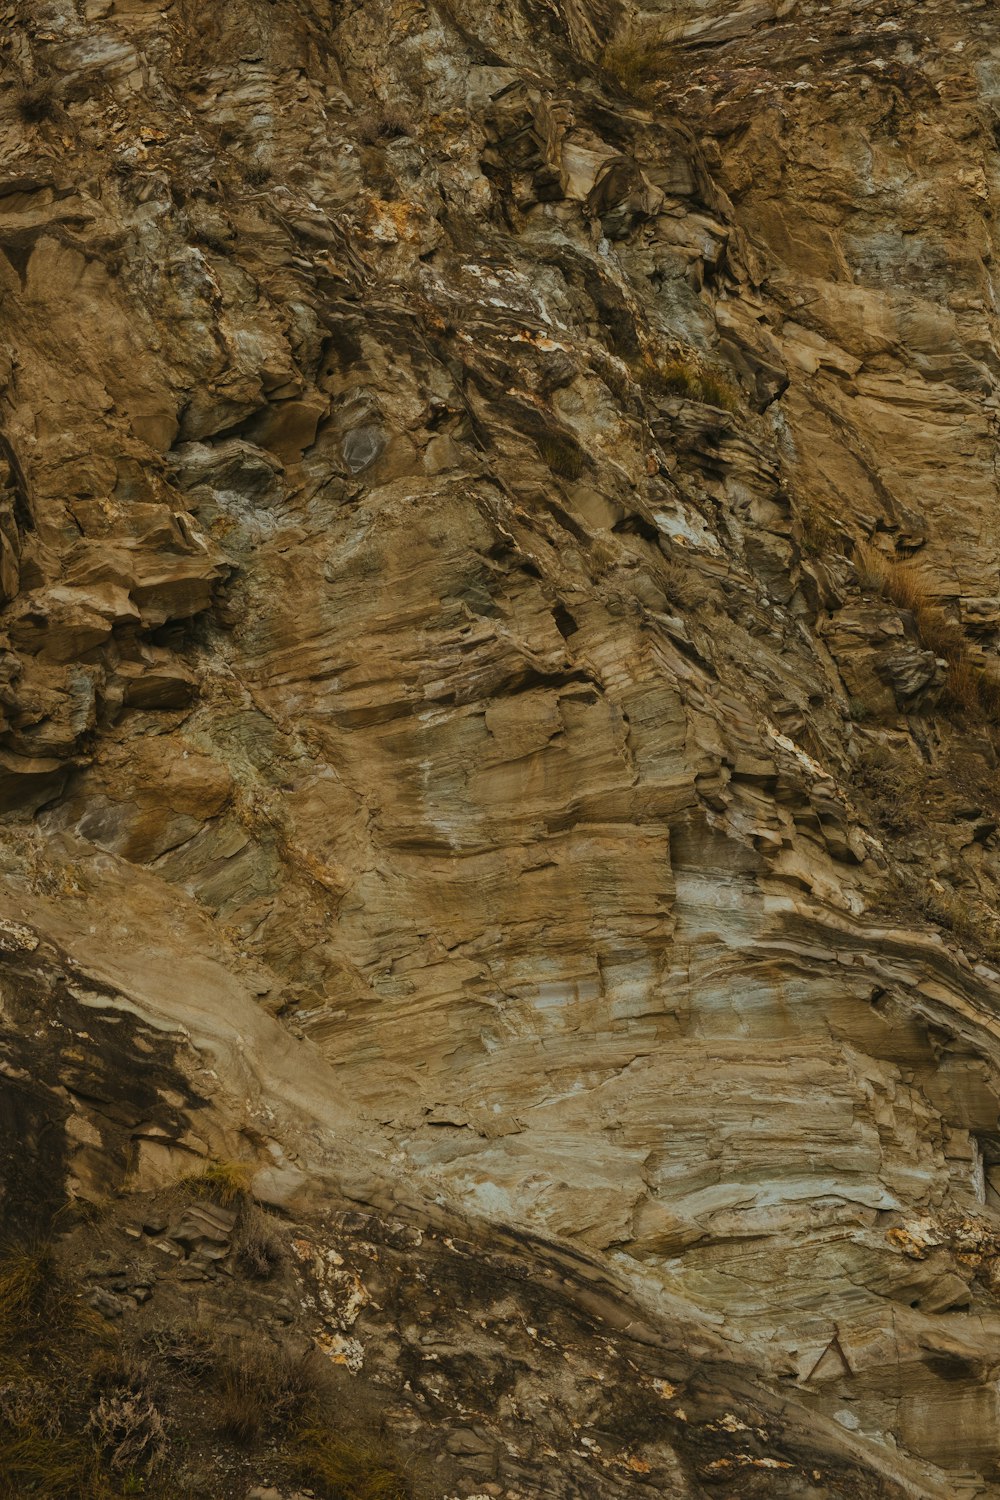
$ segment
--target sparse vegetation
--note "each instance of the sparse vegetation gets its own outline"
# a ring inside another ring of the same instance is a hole
[[[815,503],[807,502],[798,506],[795,513],[798,521],[800,533],[800,544],[803,552],[811,556],[820,557],[828,555],[835,545],[837,537],[837,528],[834,520]]]
[[[345,1393],[334,1369],[323,1355],[248,1332],[223,1339],[206,1323],[130,1334],[124,1324],[111,1326],[84,1304],[80,1285],[64,1272],[53,1243],[12,1247],[0,1257],[0,1500],[120,1500],[139,1493],[154,1500],[221,1492],[207,1487],[225,1475],[251,1473],[262,1443],[276,1472],[291,1484],[297,1480],[336,1500],[410,1500],[414,1489],[408,1468],[383,1432],[380,1412],[362,1412],[356,1392]],[[244,1195],[248,1174],[243,1163],[216,1163],[197,1179],[198,1191]],[[244,1196],[246,1244],[266,1259],[273,1253],[271,1218]],[[181,1435],[176,1450],[169,1440],[172,1424]]]
[[[320,1485],[346,1500],[408,1500],[414,1490],[406,1467],[389,1444],[372,1433],[363,1437],[346,1437],[318,1427],[302,1429],[297,1438],[296,1467],[299,1480],[314,1485]]]
[[[286,1426],[295,1418],[303,1418],[321,1403],[324,1389],[319,1374],[320,1368],[312,1356],[296,1358],[264,1338],[246,1338],[222,1352],[215,1367],[222,1430],[243,1443],[276,1426]]]
[[[714,406],[732,412],[738,409],[741,397],[739,389],[733,382],[719,372],[702,367],[694,358],[678,355],[662,363],[647,358],[636,369],[636,378],[649,393],[677,397]]]
[[[25,123],[36,124],[54,117],[57,107],[57,97],[53,86],[44,80],[21,88],[16,96],[15,102],[18,115]]]
[[[870,543],[858,543],[854,553],[855,572],[861,588],[880,594],[912,617],[917,635],[922,645],[947,663],[945,705],[955,711],[974,718],[983,716],[994,722],[1000,715],[1000,679],[977,666],[970,653],[968,638],[961,625],[947,616],[931,597],[918,571],[911,563],[891,558]]]
[[[411,124],[408,112],[400,105],[387,104],[360,117],[356,131],[358,139],[364,144],[372,145],[378,141],[405,137],[411,135]]]
[[[986,905],[978,895],[965,895],[953,889],[937,888],[942,882],[931,882],[906,875],[900,883],[900,893],[905,904],[925,919],[950,933],[971,954],[980,956],[992,964],[1000,967],[1000,917]]]
[[[102,1395],[90,1413],[87,1430],[95,1445],[115,1474],[127,1475],[152,1471],[162,1463],[167,1447],[166,1432],[162,1416],[147,1394],[123,1389],[110,1394]]]
[[[599,58],[600,67],[616,81],[623,93],[640,102],[646,102],[652,97],[657,83],[668,73],[675,55],[674,46],[682,25],[681,17],[653,22],[649,21],[625,26],[604,46]]]
[[[265,1279],[271,1276],[280,1265],[284,1257],[284,1249],[282,1239],[271,1217],[249,1199],[242,1203],[237,1221],[234,1238],[238,1264],[246,1274],[259,1279]]]
[[[561,433],[548,433],[535,439],[540,456],[552,472],[560,477],[570,480],[577,480],[584,471],[584,454],[575,440]]]
[[[183,1180],[185,1185],[198,1195],[211,1198],[223,1206],[230,1207],[239,1202],[247,1195],[256,1167],[255,1163],[233,1160],[218,1160],[207,1164],[198,1174],[192,1174]]]
[[[917,826],[924,815],[923,803],[927,788],[927,769],[906,753],[882,744],[873,744],[865,749],[856,761],[856,779],[860,787],[871,797],[876,817],[882,828],[891,833],[909,833]]]
[[[262,187],[272,180],[273,172],[271,166],[265,161],[258,159],[245,164],[243,168],[243,179],[249,187]]]

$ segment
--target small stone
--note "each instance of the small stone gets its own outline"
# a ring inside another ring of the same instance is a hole
[[[112,1319],[120,1317],[123,1311],[123,1306],[119,1298],[102,1288],[95,1288],[89,1299],[89,1305],[101,1314],[104,1318]]]

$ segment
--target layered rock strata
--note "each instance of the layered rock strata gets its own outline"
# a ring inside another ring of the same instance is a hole
[[[675,1347],[786,1408],[839,1454],[759,1493],[988,1496],[998,1489],[998,902],[996,414],[997,322],[992,286],[1000,43],[988,3],[702,3],[671,15],[671,40],[643,87],[611,68],[610,38],[648,39],[653,22],[600,0],[482,5],[245,0],[225,7],[58,0],[7,7],[0,118],[3,740],[5,954],[38,953],[84,991],[75,1002],[184,1039],[183,1075],[208,1103],[188,1120],[149,1097],[113,1136],[72,1124],[95,1090],[35,1055],[11,1008],[9,1086],[45,1085],[66,1146],[39,1145],[51,1198],[163,1185],[207,1153],[257,1154],[283,1180],[432,1226],[447,1211],[479,1247],[489,1231],[528,1237],[525,1266],[576,1254],[608,1280],[601,1316],[674,1331]],[[514,1465],[506,1493],[619,1494],[607,1475],[535,1491]],[[27,1189],[14,1162],[5,1180],[10,1215]],[[99,1075],[111,1056],[103,1043],[74,1067]],[[751,1494],[739,1464],[713,1479]]]

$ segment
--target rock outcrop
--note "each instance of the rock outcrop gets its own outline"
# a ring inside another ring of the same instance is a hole
[[[988,0],[750,0],[637,15],[611,1],[245,0],[206,9],[190,0],[11,0],[3,15],[0,105],[0,752],[5,1223],[46,1221],[61,1202],[161,1192],[212,1157],[252,1161],[257,1195],[338,1256],[379,1262],[378,1310],[345,1331],[360,1377],[393,1389],[416,1447],[450,1454],[455,1496],[678,1494],[987,1496],[1000,1494],[1000,830],[995,214],[1000,202],[1000,34]],[[641,1407],[688,1380],[705,1400],[612,1437],[584,1384],[592,1368]],[[407,1298],[443,1309],[432,1402],[416,1377]],[[187,1225],[177,1243],[218,1292],[211,1224]],[[521,1363],[513,1386],[484,1375],[499,1357]]]

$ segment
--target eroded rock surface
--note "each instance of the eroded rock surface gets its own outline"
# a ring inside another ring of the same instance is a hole
[[[0,207],[3,916],[0,961],[85,976],[92,1013],[175,1037],[164,1099],[116,1109],[115,1130],[72,1122],[73,1081],[10,1010],[10,1089],[34,1077],[25,1131],[53,1090],[45,1176],[86,1197],[175,1181],[187,1156],[256,1153],[288,1213],[338,1196],[420,1227],[443,1205],[480,1248],[491,1231],[521,1237],[524,1267],[576,1252],[609,1279],[599,1316],[668,1329],[717,1389],[747,1390],[828,1456],[759,1493],[999,1495],[998,759],[997,334],[991,267],[999,184],[1000,35],[990,3],[901,0],[688,5],[657,78],[636,97],[601,62],[604,45],[637,18],[605,0],[479,4],[241,0],[225,7],[55,0],[4,11]],[[503,1465],[489,1449],[497,1494],[750,1492],[750,1455],[729,1468],[601,1469],[578,1481]],[[73,1066],[107,1075],[103,1043]],[[12,1204],[26,1189],[12,1163],[4,1187]]]

